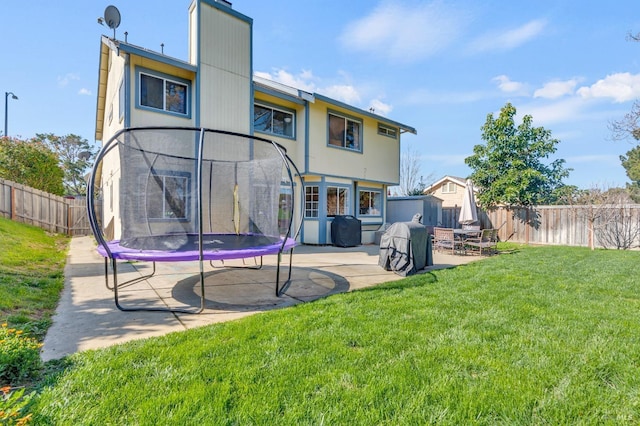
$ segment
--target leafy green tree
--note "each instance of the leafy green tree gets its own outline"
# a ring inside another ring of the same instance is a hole
[[[627,176],[631,181],[631,183],[627,183],[626,190],[634,202],[640,202],[640,146],[636,146],[627,152],[626,155],[620,155],[621,165],[625,168]]]
[[[47,134],[37,134],[35,139],[47,146],[58,156],[60,166],[64,172],[64,186],[66,195],[86,195],[86,184],[85,176],[91,166],[97,151],[88,141],[75,134],[71,134],[61,137],[47,132]]]
[[[494,118],[493,114],[488,114],[486,122],[482,127],[482,138],[487,144],[474,146],[472,155],[466,158],[465,162],[473,171],[469,177],[479,189],[477,198],[480,204],[486,208],[491,208],[498,205],[513,206],[532,206],[553,201],[557,189],[563,186],[562,179],[568,176],[571,169],[564,169],[565,160],[557,159],[548,164],[543,161],[556,151],[559,140],[552,138],[550,131],[540,127],[533,127],[531,115],[525,115],[520,125],[516,126],[514,119],[517,109],[508,102],[501,110],[498,117]]]
[[[640,146],[636,146],[627,152],[626,156],[622,155],[620,156],[620,160],[622,164],[626,171],[627,175],[632,182],[640,182]]]
[[[4,137],[0,139],[0,177],[9,180],[47,192],[57,195],[64,195],[63,179],[64,173],[58,164],[58,157],[46,146],[37,140],[23,141],[15,138]]]

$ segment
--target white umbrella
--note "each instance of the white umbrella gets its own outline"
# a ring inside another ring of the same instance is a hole
[[[459,223],[465,225],[473,224],[478,221],[477,211],[472,181],[468,179],[466,182],[465,192],[463,198],[459,219]]]

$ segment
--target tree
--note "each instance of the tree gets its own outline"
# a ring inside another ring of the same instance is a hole
[[[532,116],[525,115],[520,125],[516,127],[514,119],[517,110],[508,102],[501,110],[497,119],[490,113],[481,129],[485,145],[475,145],[473,149],[474,154],[466,158],[465,162],[473,171],[469,177],[478,188],[478,199],[480,204],[486,208],[491,208],[498,205],[515,206],[533,206],[551,201],[557,189],[563,186],[562,181],[569,173],[571,169],[564,169],[564,159],[557,159],[548,164],[542,161],[556,151],[559,140],[552,138],[550,131],[540,127],[532,127]]]
[[[633,105],[630,112],[626,114],[622,119],[610,122],[608,126],[612,134],[612,139],[615,141],[628,140],[631,136],[635,141],[640,140],[640,101],[636,100]]]
[[[399,187],[400,195],[404,196],[423,195],[423,192],[426,186],[421,171],[420,158],[416,151],[413,147],[408,147],[401,153],[400,164],[400,183]],[[427,180],[433,179],[431,173],[427,178]]]
[[[60,166],[64,172],[64,188],[66,195],[86,195],[86,184],[85,176],[92,163],[97,151],[88,141],[74,134],[70,134],[62,137],[49,133],[47,134],[37,134],[35,139],[47,146],[58,156]]]
[[[572,193],[566,193],[562,199],[565,205],[569,205],[575,213],[586,221],[589,234],[589,247],[593,250],[596,245],[596,240],[605,248],[613,247],[617,249],[630,249],[640,235],[640,228],[631,208],[628,191],[623,188],[604,188],[595,186],[586,190],[579,190]]]
[[[626,190],[628,194],[634,202],[640,202],[640,146],[636,146],[627,152],[625,157],[623,154],[619,157],[623,167],[625,168],[627,176],[631,181],[631,183],[627,183]]]
[[[15,138],[4,137],[0,139],[0,177],[9,180],[57,195],[64,195],[63,179],[64,173],[58,164],[58,157],[46,146],[37,140],[23,141]]]

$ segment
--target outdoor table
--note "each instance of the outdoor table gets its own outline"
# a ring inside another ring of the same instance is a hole
[[[465,240],[470,237],[476,237],[481,234],[481,230],[461,229],[454,229],[453,231],[455,239],[459,241],[462,247],[462,250],[461,254],[466,254]]]
[[[454,229],[454,236],[455,236],[460,239],[464,240],[468,237],[476,237],[480,235],[481,231],[482,230],[474,230],[458,229]]]

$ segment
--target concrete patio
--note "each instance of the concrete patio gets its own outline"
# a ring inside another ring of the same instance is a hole
[[[261,270],[225,268],[218,262],[212,268],[207,262],[205,285],[206,306],[204,312],[195,315],[164,312],[122,312],[115,307],[112,290],[106,289],[104,275],[104,259],[96,253],[94,240],[90,237],[79,237],[72,239],[65,269],[65,286],[51,327],[47,333],[41,353],[43,360],[57,359],[79,351],[100,348],[136,339],[158,336],[208,324],[227,321],[264,311],[295,305],[337,293],[359,289],[403,278],[378,266],[379,247],[374,244],[348,248],[304,245],[294,249],[291,285],[282,297],[275,297],[276,256],[264,257],[264,266]],[[196,308],[200,306],[198,262],[172,263],[157,263],[157,272],[153,278],[120,287],[120,303],[125,306]],[[425,269],[421,273],[468,263],[481,258],[477,256],[455,256],[434,252],[434,265]],[[151,265],[147,263],[122,263],[118,264],[120,282],[150,273]],[[225,265],[242,265],[240,260]]]

